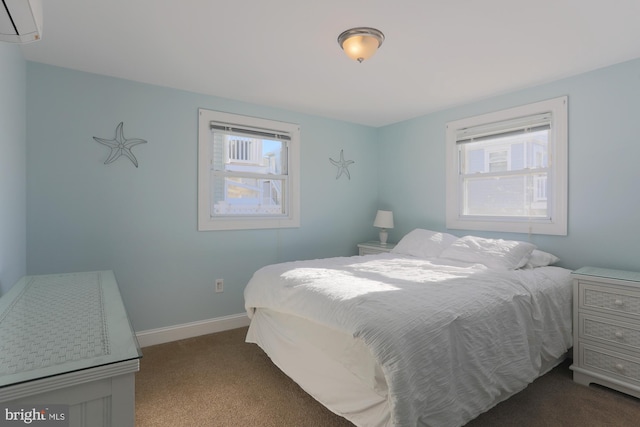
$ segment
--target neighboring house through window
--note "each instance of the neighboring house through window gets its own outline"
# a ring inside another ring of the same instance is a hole
[[[208,110],[199,109],[198,230],[217,230],[294,227],[299,227],[299,125]]]
[[[447,124],[447,228],[458,229],[517,232],[537,234],[567,235],[567,96],[519,107],[451,122]]]

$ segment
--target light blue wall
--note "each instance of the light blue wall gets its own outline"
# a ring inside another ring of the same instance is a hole
[[[379,129],[379,157],[380,161],[379,188],[380,204],[393,209],[397,227],[390,232],[390,240],[396,240],[416,226],[445,231],[445,124],[450,121],[565,95],[569,96],[569,212],[567,236],[532,236],[512,234],[480,233],[461,230],[450,230],[455,235],[474,234],[510,239],[527,240],[561,257],[563,266],[575,268],[585,265],[640,270],[640,92],[640,59],[569,78],[421,117]]]
[[[26,124],[26,108],[25,95],[26,87],[25,62],[19,49],[16,45],[0,42],[0,296],[9,290],[26,272]]]
[[[377,172],[376,129],[307,115],[28,62],[27,67],[27,153],[28,175],[27,198],[27,269],[29,274],[114,269],[135,330],[140,331],[244,312],[243,289],[253,272],[263,265],[287,260],[356,254],[356,243],[375,237],[376,230],[371,226],[377,205]],[[199,107],[301,124],[301,227],[297,229],[197,232],[197,111]],[[95,142],[92,137],[113,138],[116,126],[124,121],[124,137],[146,139],[148,143],[132,148],[139,162],[138,169],[124,156],[109,165],[104,165],[110,149]],[[336,169],[328,158],[338,158],[342,148],[346,159],[356,161],[349,168],[352,179],[336,178]],[[214,294],[213,283],[219,277],[225,280],[225,293]]]
[[[27,62],[27,272],[31,274],[102,269],[114,269],[136,330],[144,330],[243,312],[243,288],[253,272],[262,265],[287,260],[355,254],[355,243],[377,236],[371,224],[376,208],[393,209],[397,227],[390,231],[391,242],[416,227],[445,230],[445,123],[453,120],[564,95],[569,95],[569,236],[531,236],[515,234],[473,233],[495,237],[528,240],[562,257],[562,265],[572,268],[589,265],[640,270],[640,232],[636,221],[639,216],[640,154],[640,59],[555,82],[376,129],[286,111]],[[197,109],[201,107],[297,123],[302,127],[302,227],[298,229],[212,232],[196,231],[196,187]],[[103,165],[109,150],[92,140],[93,136],[111,138],[118,123],[123,120],[125,137],[146,139],[150,142],[133,148],[141,166],[137,169],[124,157],[109,165]],[[350,167],[352,179],[335,179],[336,170],[327,159],[338,157],[343,148],[347,159],[357,162]],[[225,278],[225,293],[213,293],[213,279]],[[18,67],[11,79],[0,78],[0,83],[20,81],[20,61],[12,60]],[[471,233],[463,230],[452,230],[458,235]]]

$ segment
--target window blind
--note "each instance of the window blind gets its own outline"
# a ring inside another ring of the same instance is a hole
[[[458,129],[456,133],[456,144],[462,144],[496,138],[505,136],[551,129],[552,117],[552,112],[547,112],[498,122]]]
[[[228,123],[222,123],[211,121],[210,124],[210,129],[224,132],[225,133],[241,136],[245,136],[253,138],[257,137],[266,139],[290,141],[291,137],[288,133],[274,130],[253,128],[242,126],[234,126]]]

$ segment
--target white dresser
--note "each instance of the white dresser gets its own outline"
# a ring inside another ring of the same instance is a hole
[[[0,298],[0,405],[10,407],[17,411],[50,412],[50,407],[65,411],[64,417],[68,427],[133,427],[135,422],[135,374],[139,369],[140,349],[123,304],[115,278],[111,271],[91,272],[24,277]]]
[[[590,267],[584,267],[572,273],[573,283],[574,362],[572,366],[574,381],[586,385],[596,383],[640,398],[640,273]]]

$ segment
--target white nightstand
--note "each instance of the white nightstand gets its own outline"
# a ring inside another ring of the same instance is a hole
[[[395,243],[389,243],[383,244],[378,241],[369,241],[367,242],[358,244],[359,251],[359,255],[365,255],[382,253],[386,252],[390,252],[396,245]]]
[[[584,267],[572,273],[573,279],[573,312],[574,362],[572,366],[574,381],[584,385],[596,383],[640,398],[640,273],[589,267]]]

